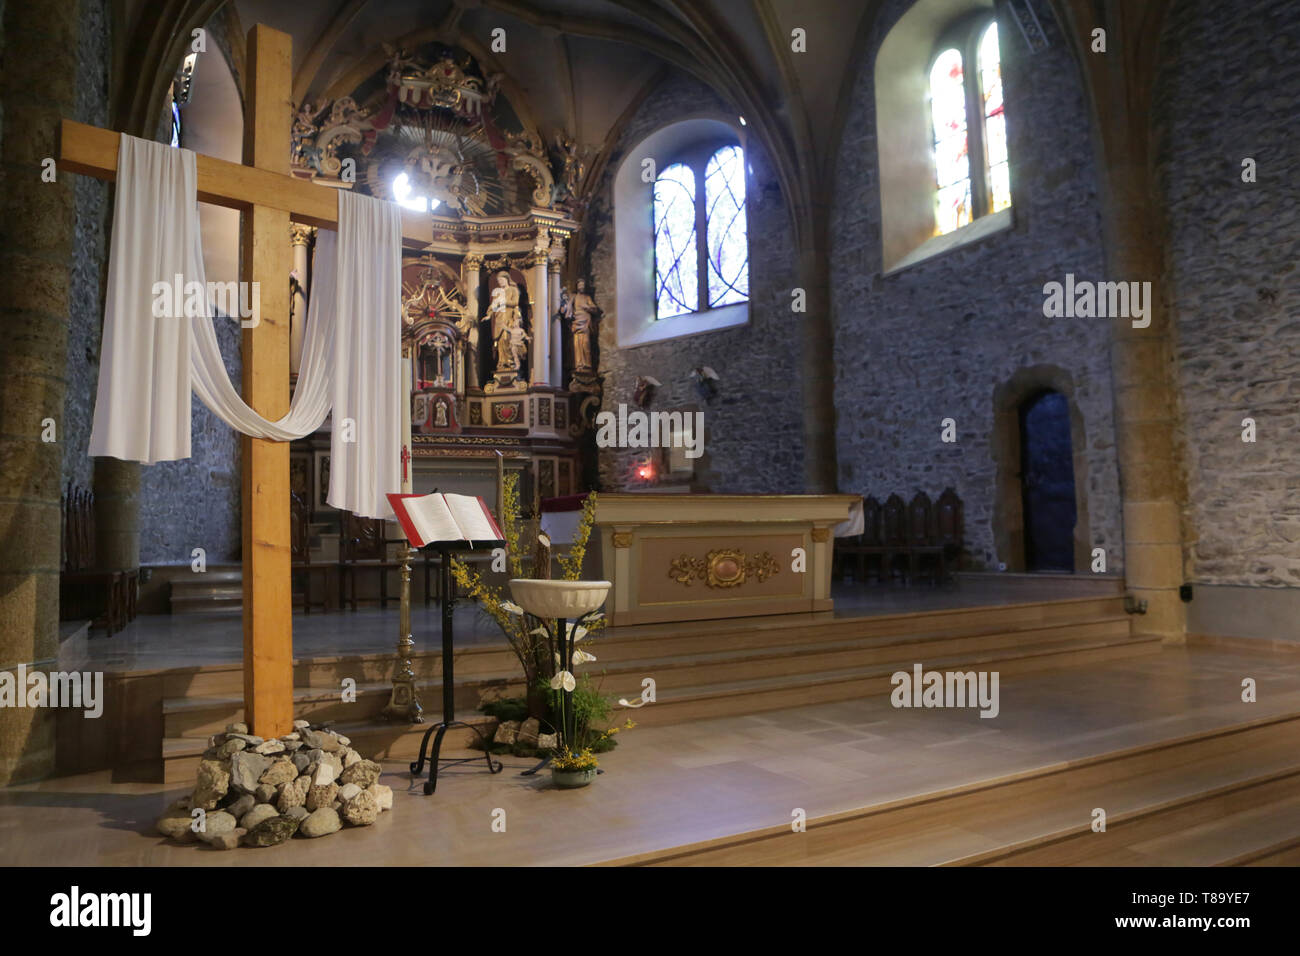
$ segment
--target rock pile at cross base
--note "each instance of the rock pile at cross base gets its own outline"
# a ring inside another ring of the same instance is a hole
[[[346,826],[367,826],[375,822],[381,812],[392,809],[392,789],[379,783],[380,764],[363,758],[350,747],[350,739],[325,728],[313,728],[306,720],[297,720],[291,733],[267,740],[250,734],[244,723],[229,724],[225,733],[212,736],[199,764],[196,783],[191,795],[174,802],[157,822],[158,832],[182,844],[201,841],[220,849],[233,849],[240,845],[259,847],[278,845],[296,835],[312,839],[334,833]]]

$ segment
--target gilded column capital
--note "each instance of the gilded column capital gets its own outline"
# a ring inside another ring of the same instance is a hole
[[[469,253],[464,256],[463,261],[464,267],[468,270],[477,271],[481,270],[484,260],[483,255],[478,253]]]
[[[293,222],[290,222],[290,237],[292,245],[301,246],[305,246],[309,244],[316,231],[316,227]]]

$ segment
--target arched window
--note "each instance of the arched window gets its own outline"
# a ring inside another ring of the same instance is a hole
[[[997,25],[992,21],[984,31],[979,43],[978,58],[984,121],[984,134],[986,166],[986,178],[989,200],[989,212],[996,212],[1011,205],[1006,130]]]
[[[727,146],[715,152],[707,162],[705,177],[705,207],[708,249],[708,304],[710,308],[748,300],[748,267],[747,226],[745,206],[745,165],[743,152],[739,146]]]
[[[949,36],[928,71],[935,174],[935,235],[944,235],[970,223],[973,219],[1011,206],[1011,200],[997,28],[996,21],[979,20],[973,28],[966,27]],[[974,72],[966,69],[967,64],[974,64]]]
[[[675,163],[665,168],[656,179],[653,196],[653,215],[655,239],[656,295],[656,317],[664,318],[696,311],[698,307],[698,274],[696,193],[694,172],[685,164]]]
[[[653,194],[653,222],[655,278],[655,318],[662,319],[748,301],[748,261],[744,151],[736,144],[716,148],[694,149],[663,169],[655,180]]]

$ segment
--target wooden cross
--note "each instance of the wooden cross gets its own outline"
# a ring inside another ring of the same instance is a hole
[[[247,75],[243,165],[197,154],[196,158],[198,200],[241,210],[241,280],[260,284],[261,322],[242,331],[243,400],[264,417],[276,421],[289,411],[289,277],[291,267],[290,221],[337,229],[337,190],[290,176],[292,38],[259,23],[250,30],[247,41]],[[289,443],[244,437],[242,462],[244,711],[252,733],[268,738],[289,732],[293,719]],[[64,119],[61,126],[60,167],[107,181],[115,179],[120,134]],[[432,239],[432,223],[425,215],[402,209],[403,244],[424,250]]]

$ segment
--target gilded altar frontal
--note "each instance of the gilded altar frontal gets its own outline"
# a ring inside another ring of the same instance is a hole
[[[1300,288],[1296,273],[1300,3],[1269,0],[11,0],[0,2],[0,344],[0,857],[22,872],[8,924],[180,939],[195,902],[238,891],[283,900],[282,867],[422,867],[751,866],[888,867],[870,913],[945,936],[977,924],[1011,937],[1029,913],[1059,913],[1071,936],[1160,928],[1240,932],[1277,922],[1275,873],[1300,863]],[[603,894],[562,879],[537,930],[571,945],[610,945],[592,910],[635,922],[647,894]],[[440,911],[399,901],[385,916],[437,934]],[[958,875],[939,888],[932,867],[1005,867],[1007,884]],[[833,878],[817,899],[832,912],[863,910]],[[374,916],[344,885],[335,912]]]

